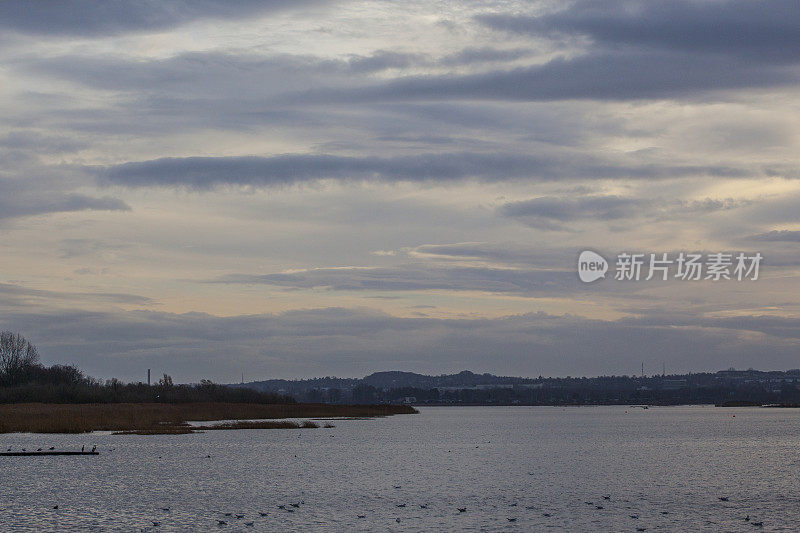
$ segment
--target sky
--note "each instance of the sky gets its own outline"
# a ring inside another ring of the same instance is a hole
[[[74,364],[95,377],[144,380],[148,368],[183,382],[326,376],[362,376],[375,371],[402,370],[436,374],[468,370],[507,375],[546,376],[627,374],[702,371],[736,368],[785,369],[800,368],[800,163],[800,6],[795,0],[745,1],[610,0],[601,2],[299,1],[108,1],[0,2],[0,328],[20,332],[38,346],[44,364]],[[757,280],[614,280],[615,260],[623,252],[676,256],[681,252],[762,254]],[[598,251],[610,264],[607,278],[582,284],[575,269],[582,250]]]

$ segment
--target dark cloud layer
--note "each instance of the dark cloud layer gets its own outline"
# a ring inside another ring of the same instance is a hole
[[[800,49],[795,45],[800,39],[800,6],[795,0],[772,0],[768,2],[732,0],[705,2],[678,0],[651,0],[639,1],[611,0],[600,2],[578,1],[560,11],[536,17],[504,14],[481,15],[476,18],[491,28],[534,35],[575,34],[589,36],[596,45],[614,46],[621,45],[634,47],[684,51],[694,54],[717,54],[759,61],[797,61],[800,57]]]
[[[612,52],[596,51],[571,59],[557,58],[545,64],[508,70],[466,75],[410,76],[383,83],[345,89],[322,89],[284,96],[286,103],[325,102],[354,103],[368,101],[458,100],[467,99],[510,101],[548,101],[590,99],[620,101],[641,99],[696,98],[709,91],[769,87],[789,87],[797,83],[800,77],[792,66],[766,64],[718,55],[695,56],[675,51],[648,51],[623,49]]]
[[[706,199],[702,201],[667,200],[655,198],[638,198],[609,195],[592,195],[588,196],[554,197],[543,197],[506,203],[499,211],[504,216],[518,218],[530,226],[548,229],[563,229],[565,223],[579,221],[611,221],[624,219],[673,217],[677,215],[698,215],[733,209],[747,205],[744,201]]]
[[[73,305],[77,302],[94,304],[99,303],[134,305],[150,305],[156,303],[148,298],[131,294],[102,292],[72,292],[35,289],[7,283],[0,283],[0,295],[3,305],[26,306],[32,306],[53,305],[53,303],[67,303]]]
[[[524,178],[544,180],[568,179],[669,178],[702,175],[741,177],[748,175],[748,171],[724,166],[700,166],[620,165],[585,157],[537,157],[514,153],[428,153],[408,156],[384,157],[356,157],[308,154],[290,154],[267,157],[256,156],[163,158],[147,161],[131,162],[96,170],[102,183],[132,186],[184,186],[201,189],[222,185],[276,186],[323,179],[380,179],[402,181],[420,181],[477,178],[489,181]]]
[[[96,2],[87,0],[28,0],[24,2],[0,2],[0,27],[25,33],[58,35],[97,36],[129,32],[151,32],[165,29],[201,19],[231,19],[248,17],[276,10],[316,3],[307,0],[135,0]]]
[[[769,232],[753,235],[748,238],[752,240],[770,242],[795,242],[800,243],[800,231],[786,230],[774,230]]]
[[[713,319],[663,314],[609,321],[535,313],[496,319],[429,319],[399,318],[371,311],[334,308],[291,312],[275,315],[219,317],[200,313],[176,314],[143,311],[110,313],[74,312],[34,314],[4,313],[0,319],[0,328],[23,331],[39,345],[44,361],[73,362],[99,377],[118,376],[127,379],[143,379],[147,368],[172,374],[178,381],[195,381],[211,375],[234,381],[243,370],[249,379],[327,375],[334,369],[339,376],[358,376],[379,370],[394,369],[436,373],[466,369],[526,375],[585,375],[635,373],[643,360],[648,368],[660,368],[664,360],[673,372],[754,366],[771,369],[794,368],[799,340],[794,321],[775,317],[753,316]]]
[[[37,189],[35,183],[29,183],[25,181],[7,180],[0,178],[0,220],[42,214],[91,210],[122,211],[127,211],[131,208],[120,199],[106,196],[97,198],[75,193],[41,190]]]
[[[479,22],[493,29],[552,39],[589,37],[593,42],[586,53],[568,58],[557,58],[544,64],[468,75],[411,76],[376,85],[346,89],[323,89],[298,97],[324,101],[355,102],[359,101],[477,99],[521,101],[545,101],[579,99],[623,100],[665,98],[695,98],[708,91],[795,85],[798,81],[797,64],[800,59],[800,8],[794,0],[781,0],[771,3],[730,1],[699,2],[657,0],[633,2],[578,2],[559,12],[535,16],[499,13],[476,16]]]

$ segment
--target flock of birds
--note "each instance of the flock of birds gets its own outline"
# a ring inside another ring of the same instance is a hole
[[[217,511],[216,526],[224,527],[229,525],[251,527],[255,527],[256,521],[247,519],[247,515],[229,512]],[[276,505],[277,513],[293,513],[307,503],[301,499],[300,502]],[[748,515],[741,520],[757,528],[763,527],[763,522],[754,520]],[[587,501],[583,503],[598,510],[603,510],[607,507],[601,502]],[[453,507],[454,514],[468,513],[469,509],[465,507]],[[267,518],[271,513],[264,511],[258,511],[259,518]],[[156,528],[162,525],[162,520],[151,520],[152,526]],[[628,514],[629,520],[640,520],[640,514]],[[541,516],[547,518],[553,517],[555,513],[542,511]],[[516,523],[519,517],[511,516],[506,518],[509,523]],[[169,507],[163,507],[159,509],[163,513],[169,513],[173,510]],[[407,503],[396,503],[395,508],[407,508]],[[526,511],[537,511],[537,506],[525,506]],[[357,514],[355,518],[362,520],[367,518],[367,514]],[[429,509],[428,503],[418,504],[419,509]],[[647,531],[647,527],[639,526],[635,528],[637,532]],[[603,495],[602,500],[607,502],[613,499],[609,495]],[[730,497],[719,497],[718,500],[722,502],[728,502]],[[517,503],[510,503],[509,508],[519,507]],[[399,523],[403,520],[399,517],[395,517],[395,522]],[[661,515],[668,515],[670,511],[661,511]],[[56,505],[51,509],[58,510],[60,506]]]
[[[216,520],[218,526],[223,527],[229,525],[243,525],[247,527],[255,527],[255,520],[245,520],[246,514],[235,514],[231,512],[219,512],[219,516]],[[302,500],[295,503],[277,505],[278,511],[286,513],[293,513],[306,503]],[[752,519],[748,513],[742,520],[754,527],[759,528],[763,527],[763,521]],[[599,511],[606,508],[603,502],[584,501],[585,505],[592,507]],[[452,511],[456,514],[466,513],[470,510],[466,507],[455,507]],[[640,520],[640,514],[628,514],[629,520]],[[151,520],[153,527],[158,527],[162,525],[162,520]],[[506,521],[513,523],[517,522],[518,516],[509,516]],[[259,510],[258,515],[262,518],[268,517],[270,513]],[[549,518],[555,515],[551,512],[541,512],[542,517]],[[398,503],[394,506],[399,509],[407,508],[407,503]],[[717,498],[721,502],[729,502],[730,498],[726,496],[721,496]],[[537,506],[525,506],[526,511],[537,511]],[[362,520],[367,518],[367,514],[357,514],[355,518]],[[636,532],[645,532],[648,527],[636,527]],[[607,502],[612,499],[610,495],[603,495],[602,500]],[[419,504],[420,509],[425,510],[429,508],[427,503]],[[170,507],[159,508],[164,513],[172,512]],[[517,503],[510,503],[509,508],[519,507]],[[44,452],[45,448],[37,448],[35,452]],[[53,505],[52,510],[58,510],[60,505]],[[395,520],[398,524],[403,520],[396,516]],[[92,453],[96,451],[97,446],[95,444],[91,449]],[[661,515],[668,515],[669,511],[661,511]],[[50,446],[47,450],[52,451],[57,448]],[[9,446],[7,451],[11,452],[15,449]],[[400,485],[395,485],[394,489],[401,489]],[[84,452],[86,447],[82,446],[80,451]],[[21,452],[26,452],[27,448],[21,448]],[[205,457],[210,458],[210,454]]]
[[[742,520],[757,528],[763,527],[763,521],[753,521],[748,513]],[[586,501],[583,503],[588,506],[592,506],[597,510],[604,510],[605,506],[601,503],[597,503],[592,501]],[[628,517],[632,520],[640,520],[640,514],[629,514]],[[722,496],[717,499],[722,502],[729,502],[730,498],[726,496]],[[636,527],[636,531],[641,532],[647,531],[647,527],[638,526],[640,527]],[[606,501],[611,500],[611,495],[605,495],[601,498]],[[660,511],[661,516],[670,514],[669,511]],[[551,513],[543,513],[543,516],[548,517],[552,516]],[[526,509],[533,509],[533,507],[526,507]]]

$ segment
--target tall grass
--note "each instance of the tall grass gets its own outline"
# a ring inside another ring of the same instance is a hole
[[[150,403],[84,404],[53,404],[28,403],[0,405],[0,433],[21,432],[46,433],[81,433],[95,431],[173,433],[185,431],[187,421],[246,420],[263,419],[348,417],[369,417],[416,413],[415,409],[409,406],[375,405],[283,404],[225,403],[190,403],[172,404]]]

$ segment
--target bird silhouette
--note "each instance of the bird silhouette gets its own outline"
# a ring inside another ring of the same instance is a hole
[[[457,508],[460,513],[463,513],[467,511],[467,510],[466,506],[465,508]]]
[[[761,521],[757,522],[752,522],[752,525],[755,527],[761,527],[763,526],[763,522]]]
[[[154,527],[156,527],[160,526],[160,522],[156,521],[151,521]]]
[[[253,527],[254,523],[253,521],[249,521],[251,522],[247,522],[246,521],[245,526],[249,527]]]
[[[170,510],[170,508],[168,507],[164,507],[166,508],[161,508],[161,510],[165,512],[169,512]]]
[[[397,504],[396,507],[401,508],[407,507],[405,503],[402,504]]]
[[[277,507],[280,509],[286,509],[286,506],[284,505],[278,505]]]
[[[41,452],[42,450],[42,448],[38,448],[37,451],[37,452]]]
[[[55,510],[59,509],[59,507],[60,506],[56,505],[54,506],[53,507],[54,511]]]
[[[743,519],[747,522],[751,521],[750,520],[750,518],[749,514]]]
[[[729,501],[729,497],[719,497],[719,500],[725,502]]]
[[[630,515],[629,514],[630,518],[634,519],[638,519],[639,517],[639,515]]]
[[[517,520],[517,518],[513,518],[509,517],[507,520],[510,522],[516,522]]]
[[[426,504],[420,504],[419,508],[420,507],[422,509],[427,509],[428,507],[428,505]]]
[[[362,519],[366,518],[366,515],[357,515],[357,518]]]
[[[259,515],[262,517],[264,517],[268,516],[268,513],[264,512],[259,512]]]
[[[551,513],[542,513],[542,516],[546,517],[550,517],[551,515]]]
[[[218,520],[218,525],[222,526],[223,525],[227,525],[227,522],[222,520]]]
[[[602,499],[606,500],[610,500],[610,496],[608,495],[606,495],[602,497],[604,498]]]
[[[50,451],[55,450],[55,447],[53,446],[52,445],[49,449]]]
[[[595,507],[597,508],[595,509],[602,510],[604,509],[604,507],[600,505],[596,505]]]

